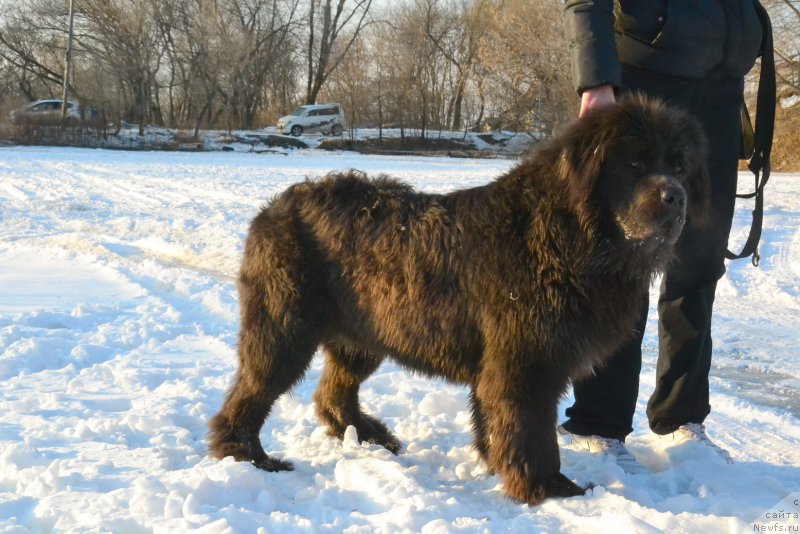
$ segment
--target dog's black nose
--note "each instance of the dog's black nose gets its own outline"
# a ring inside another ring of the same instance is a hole
[[[684,207],[686,203],[686,194],[684,189],[680,185],[666,184],[661,188],[661,200],[665,205],[674,209],[679,209]]]

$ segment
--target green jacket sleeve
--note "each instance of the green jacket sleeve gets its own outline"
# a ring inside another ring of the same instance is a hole
[[[576,90],[580,93],[587,89],[609,84],[618,89],[621,82],[620,66],[615,43],[614,18],[614,0],[565,0],[565,30],[570,49],[570,58],[573,80]]]

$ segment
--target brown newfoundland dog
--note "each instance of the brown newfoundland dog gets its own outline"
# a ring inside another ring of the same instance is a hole
[[[654,274],[666,265],[685,222],[699,224],[707,204],[707,179],[704,167],[705,139],[698,125],[687,114],[641,97],[634,97],[580,119],[529,158],[488,185],[444,194],[424,194],[388,177],[370,179],[354,171],[294,185],[270,202],[251,223],[238,282],[241,314],[238,373],[221,410],[210,422],[210,449],[215,458],[230,456],[268,471],[290,470],[292,464],[266,455],[258,434],[275,401],[302,378],[318,347],[325,349],[325,367],[314,399],[319,419],[339,438],[353,424],[360,440],[377,443],[397,454],[402,445],[383,423],[360,410],[359,386],[388,357],[411,370],[469,386],[475,447],[491,471],[500,475],[506,495],[517,501],[535,504],[548,497],[581,495],[585,491],[561,474],[556,434],[557,405],[570,381],[587,374],[632,333],[638,307]]]

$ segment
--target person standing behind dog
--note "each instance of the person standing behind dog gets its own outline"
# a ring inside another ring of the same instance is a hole
[[[709,374],[712,352],[711,322],[716,283],[725,273],[724,258],[733,215],[741,142],[744,75],[753,67],[770,23],[764,8],[753,0],[565,0],[565,19],[574,83],[581,97],[580,116],[613,103],[618,94],[637,91],[686,109],[699,120],[709,138],[708,167],[712,185],[710,217],[706,226],[696,229],[689,221],[677,245],[677,258],[664,274],[658,303],[659,325],[659,347],[656,386],[646,409],[651,430],[660,435],[672,434],[677,441],[693,440],[711,447],[730,463],[730,455],[707,438],[703,423],[709,412]],[[594,376],[573,385],[575,402],[566,412],[568,419],[558,431],[592,451],[615,455],[618,464],[631,473],[646,471],[623,445],[630,431],[637,399],[642,357],[641,345],[649,306],[643,300],[638,331]]]

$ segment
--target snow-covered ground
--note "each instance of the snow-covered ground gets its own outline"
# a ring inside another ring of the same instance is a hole
[[[780,501],[800,489],[800,176],[775,175],[768,189],[761,268],[755,269],[746,260],[733,263],[718,289],[711,414],[707,421],[710,434],[733,454],[734,466],[691,444],[677,445],[646,430],[645,403],[653,388],[657,336],[651,312],[639,404],[630,448],[652,473],[628,476],[609,459],[562,447],[563,471],[579,483],[597,485],[586,497],[549,501],[538,507],[515,504],[502,497],[498,478],[489,475],[471,450],[465,389],[417,377],[387,363],[363,387],[362,401],[368,411],[381,417],[406,445],[398,457],[378,447],[330,439],[316,422],[310,399],[320,373],[319,357],[303,382],[279,402],[260,435],[268,453],[294,461],[294,473],[265,473],[245,464],[210,459],[206,453],[206,423],[219,407],[234,370],[238,317],[235,279],[247,225],[266,199],[301,178],[350,167],[398,176],[427,191],[445,191],[484,183],[513,165],[509,160],[374,157],[307,150],[283,156],[234,153],[160,153],[44,148],[1,148],[0,153],[0,531],[7,532],[387,532],[749,532],[772,521],[764,513],[776,506],[784,512],[799,512],[796,500]],[[736,213],[733,241],[744,242],[751,208],[742,203]],[[800,520],[790,519],[788,525],[800,530]]]
[[[69,130],[65,133],[61,126],[52,124],[39,130],[38,137],[27,133],[26,139],[42,145],[71,145],[84,147],[132,150],[230,151],[264,154],[289,154],[299,148],[316,149],[327,143],[350,142],[362,143],[363,152],[395,153],[414,151],[410,146],[417,145],[417,152],[429,155],[466,155],[486,157],[514,157],[526,153],[542,134],[496,130],[484,132],[435,130],[425,131],[425,142],[420,140],[422,130],[389,128],[355,128],[345,130],[341,136],[332,136],[319,133],[304,133],[300,138],[282,134],[273,126],[252,130],[227,131],[215,130],[201,130],[195,138],[193,130],[180,130],[148,125],[141,136],[137,125],[126,124],[117,132],[112,128],[104,137],[95,131]],[[0,139],[14,139],[15,133],[14,126],[0,122]],[[401,137],[405,137],[409,146],[403,147],[397,144]],[[382,138],[385,144],[377,143]]]

